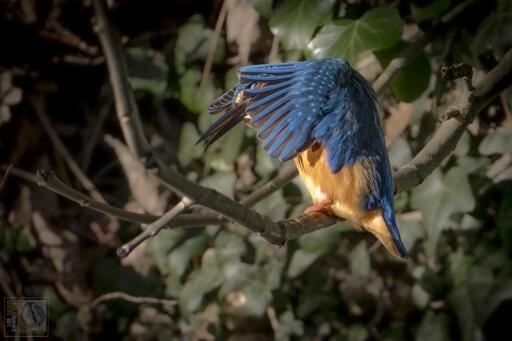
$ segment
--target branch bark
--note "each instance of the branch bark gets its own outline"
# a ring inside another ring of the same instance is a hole
[[[93,183],[81,169],[64,144],[53,127],[45,111],[45,103],[43,97],[35,97],[31,99],[35,113],[39,118],[54,147],[63,158],[69,168],[87,192],[96,200],[103,203],[106,203],[106,201],[101,193],[98,191]]]
[[[120,124],[124,139],[131,152],[140,159],[144,157],[150,150],[148,142],[143,131],[143,128],[138,109],[129,83],[126,63],[118,34],[114,31],[110,25],[107,17],[105,0],[93,0],[96,21],[95,30],[99,39],[106,61],[115,103],[117,116]]]
[[[376,93],[380,93],[389,83],[399,71],[411,63],[414,58],[419,55],[434,37],[440,34],[455,22],[459,20],[466,12],[470,8],[480,0],[470,0],[464,2],[453,9],[441,18],[440,22],[427,33],[422,33],[415,39],[413,43],[406,48],[399,56],[393,59],[374,82],[373,87]]]

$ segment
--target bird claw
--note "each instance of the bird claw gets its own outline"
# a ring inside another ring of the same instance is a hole
[[[316,203],[309,207],[304,211],[305,214],[312,215],[316,213],[321,213],[329,215],[334,215],[334,213],[332,210],[332,201],[321,201],[323,202]]]

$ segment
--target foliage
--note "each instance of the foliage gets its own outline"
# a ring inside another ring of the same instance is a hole
[[[487,107],[461,140],[453,153],[419,187],[395,197],[398,223],[412,258],[404,261],[393,259],[370,235],[354,232],[352,227],[342,223],[298,238],[282,247],[273,246],[236,224],[167,230],[147,242],[133,257],[119,262],[111,246],[136,234],[138,228],[122,222],[110,247],[98,246],[91,226],[108,231],[119,223],[78,207],[36,187],[16,181],[11,174],[1,192],[6,198],[0,207],[5,213],[0,232],[0,264],[22,282],[24,296],[50,296],[52,334],[63,339],[79,338],[85,333],[123,336],[138,339],[241,339],[412,340],[490,340],[506,330],[504,320],[510,316],[512,297],[512,122],[510,114],[511,93],[505,92]],[[188,0],[161,5],[114,2],[120,30],[130,38],[127,48],[129,81],[136,94],[152,145],[186,177],[238,200],[274,177],[281,164],[269,158],[250,129],[239,126],[206,150],[194,143],[214,118],[204,110],[212,100],[233,85],[238,65],[238,47],[221,36],[214,52],[212,73],[198,91],[219,8],[207,2]],[[411,35],[428,30],[461,1],[441,0],[407,2],[310,0],[247,0],[260,14],[257,41],[251,45],[251,63],[267,63],[273,38],[279,43],[276,60],[331,57],[344,58],[371,80],[411,44]],[[428,47],[401,70],[379,97],[384,112],[392,167],[398,168],[410,160],[430,138],[444,109],[460,102],[465,82],[440,80],[438,67],[463,61],[475,67],[475,80],[486,70],[488,60],[498,60],[512,44],[509,31],[512,7],[504,0],[471,9],[468,20],[435,35]],[[60,71],[48,74],[40,61],[27,63],[34,73],[20,74],[19,65],[6,63],[1,68],[15,70],[16,99],[3,103],[10,112],[0,119],[0,136],[8,136],[17,143],[1,142],[2,163],[15,163],[30,170],[51,164],[68,183],[76,185],[61,156],[48,144],[36,118],[22,115],[31,105],[19,103],[19,90],[47,98],[52,120],[69,147],[82,162],[100,115],[87,114],[76,102],[96,113],[100,105],[111,105],[109,92],[97,85],[107,81],[103,66],[57,65],[45,54],[37,57]],[[127,188],[122,169],[114,162],[112,152],[96,145],[87,173],[112,204],[140,211],[142,207]],[[253,207],[274,220],[297,215],[311,202],[302,182],[295,180]],[[111,291],[178,300],[175,306],[110,301],[92,317],[77,308],[89,299]],[[105,132],[118,134],[115,114],[101,123]],[[139,11],[153,15],[151,22],[131,23],[126,12],[137,18]],[[92,88],[84,95],[75,85],[82,76]],[[49,270],[50,276],[27,266],[27,258]],[[62,7],[62,21],[78,32],[84,29],[70,21]],[[160,200],[176,201],[167,189],[159,188]],[[79,109],[81,114],[70,117],[71,111]],[[178,15],[172,12],[185,2]],[[64,53],[51,44],[55,54]]]

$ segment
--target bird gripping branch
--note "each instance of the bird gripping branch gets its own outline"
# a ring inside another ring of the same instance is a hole
[[[264,149],[273,157],[283,161],[294,159],[300,175],[313,200],[313,204],[305,213],[319,211],[335,215],[367,230],[376,236],[389,252],[398,257],[405,257],[407,253],[396,224],[393,203],[393,183],[390,165],[384,142],[379,107],[375,92],[363,76],[351,67],[347,61],[340,59],[323,59],[310,61],[245,66],[241,68],[238,77],[241,82],[209,105],[209,114],[223,114],[205,132],[199,139],[208,146],[246,117],[255,129]]]

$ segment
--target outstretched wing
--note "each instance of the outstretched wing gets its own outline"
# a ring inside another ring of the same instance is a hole
[[[315,126],[329,111],[329,102],[333,101],[340,74],[348,70],[348,64],[342,60],[324,59],[325,60],[308,61],[291,63],[259,65],[242,67],[239,75],[241,84],[248,83],[256,84],[244,91],[243,96],[247,103],[246,111],[251,119],[251,123],[257,131],[257,135],[263,142],[263,148],[267,150],[270,155],[283,161],[291,159],[304,150],[314,142],[312,131]]]
[[[240,84],[232,89],[211,104],[209,108],[209,113],[218,113],[225,110],[224,114],[201,136],[200,140],[210,144],[243,119],[246,113],[249,117],[251,125],[257,130],[257,135],[263,142],[263,146],[271,156],[278,158],[283,161],[293,158],[299,153],[304,150],[314,142],[313,129],[317,123],[332,110],[334,102],[339,101],[336,90],[339,89],[340,82],[351,69],[346,61],[334,59],[317,60],[277,64],[253,65],[240,68],[239,74]]]

